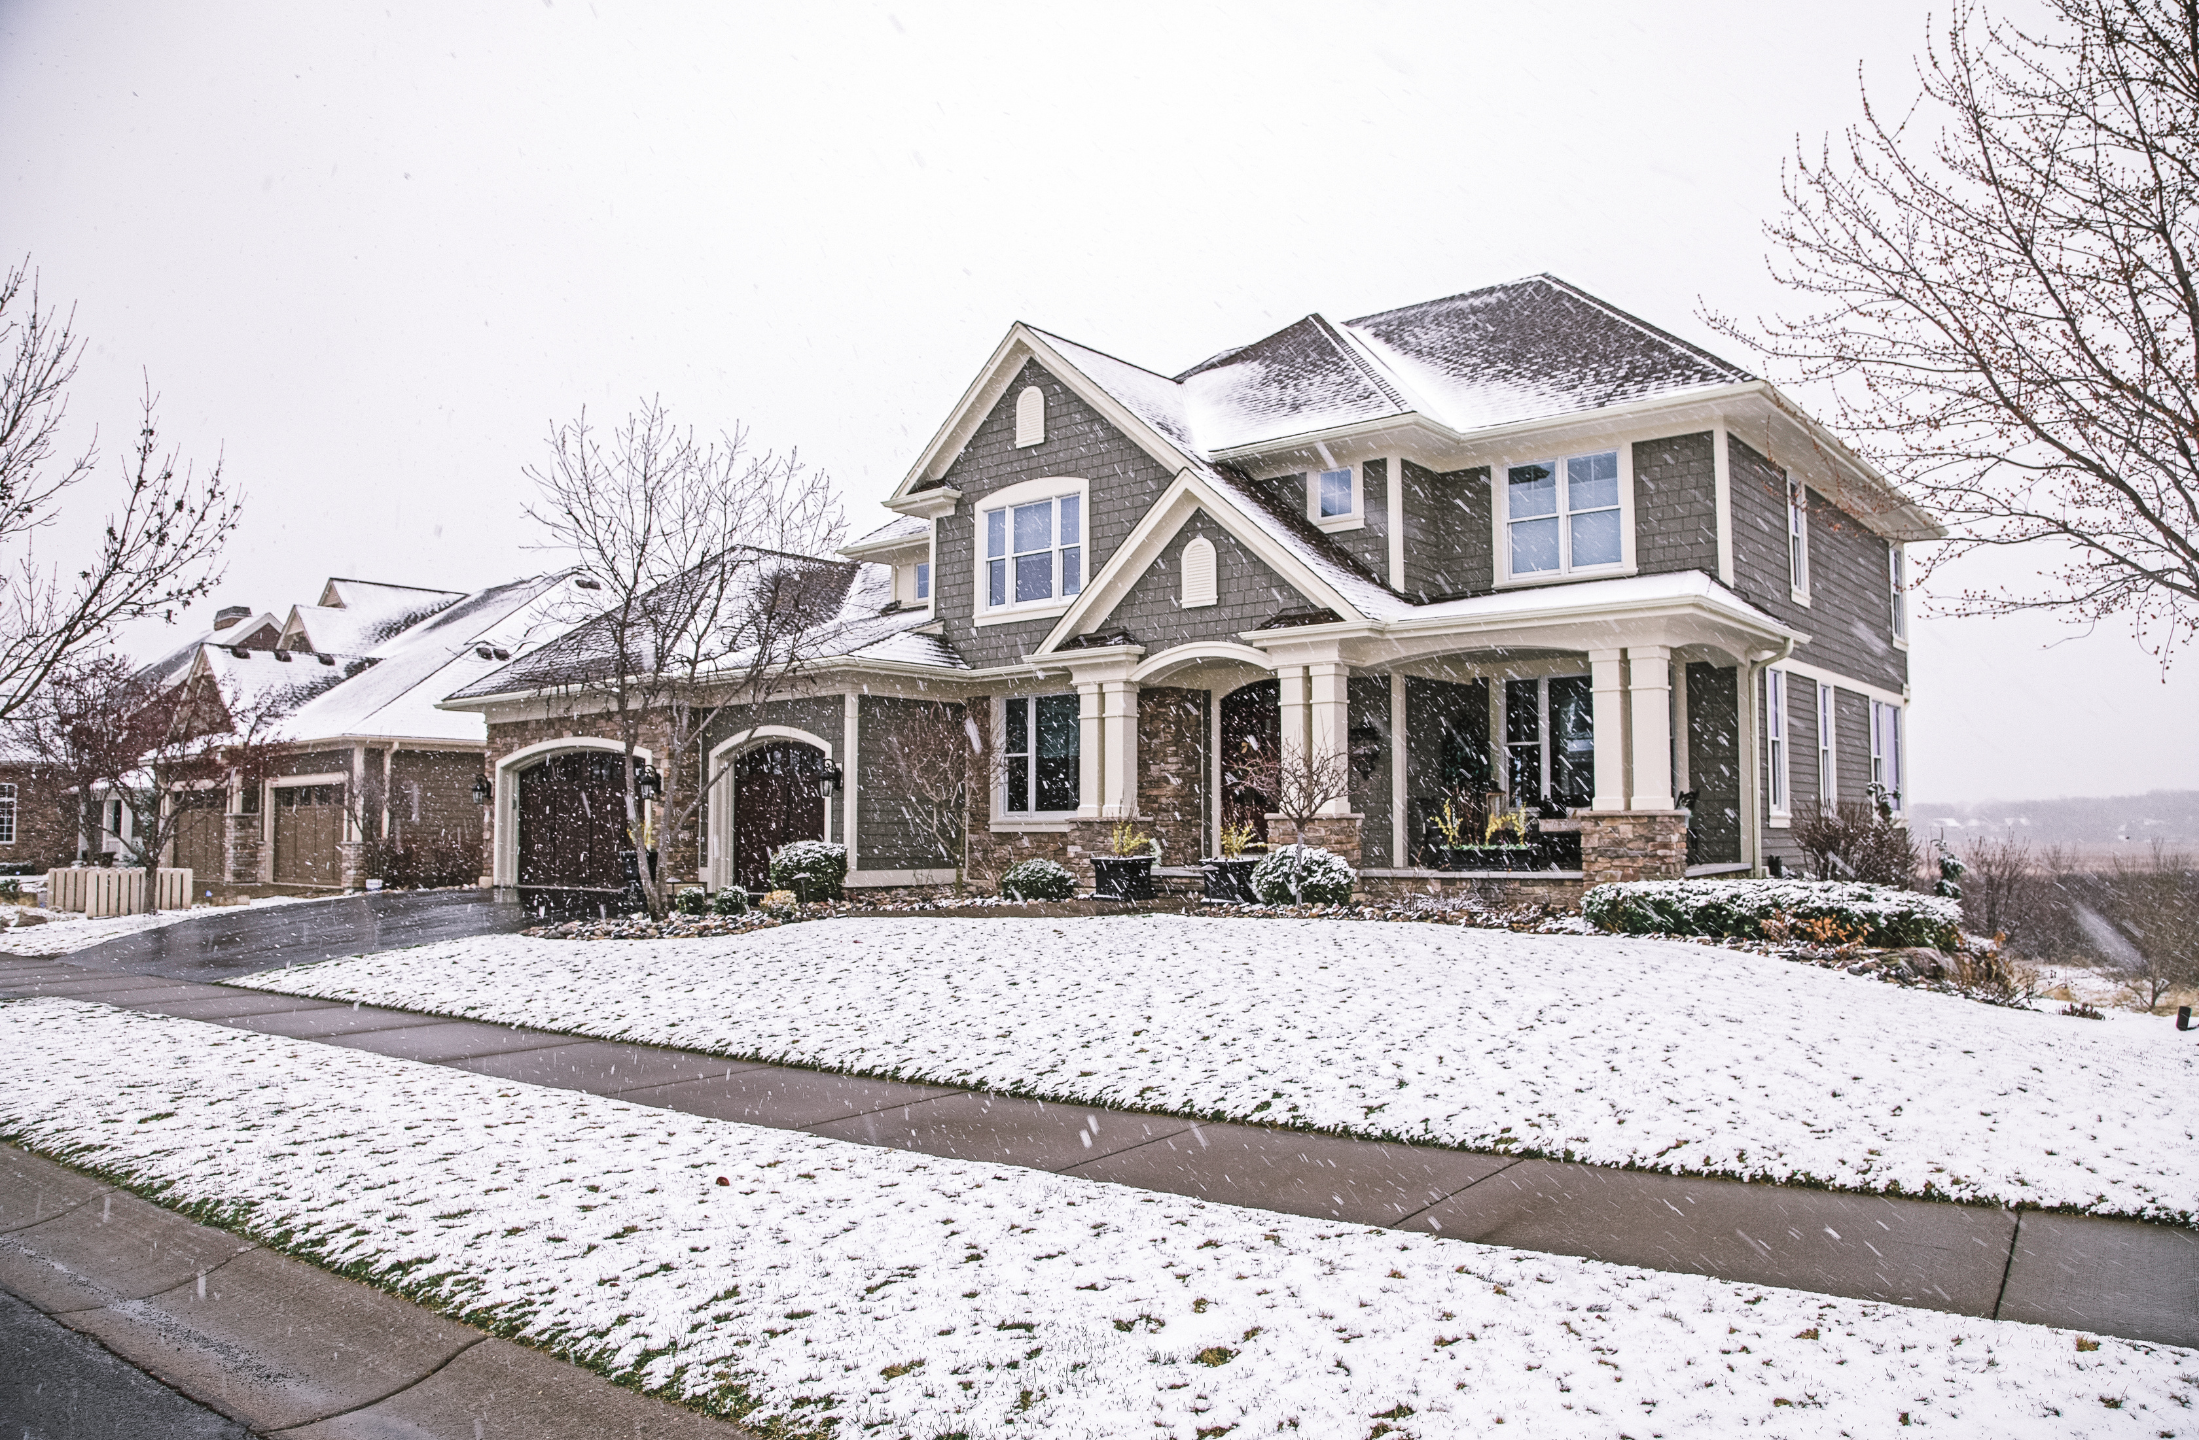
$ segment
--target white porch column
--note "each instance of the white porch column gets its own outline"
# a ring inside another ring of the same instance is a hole
[[[1625,692],[1622,649],[1589,650],[1592,679],[1592,723],[1594,739],[1595,789],[1592,808],[1598,811],[1620,811],[1626,808]]]
[[[1279,759],[1286,765],[1302,753],[1308,741],[1308,718],[1306,714],[1308,694],[1306,667],[1302,665],[1283,665],[1275,669],[1279,684]]]
[[[1318,765],[1338,756],[1348,756],[1348,707],[1347,666],[1331,662],[1320,662],[1307,665],[1308,736],[1314,761]],[[1321,814],[1342,816],[1352,813],[1349,795],[1334,798],[1322,807]]]
[[[1102,681],[1102,747],[1103,751],[1102,800],[1100,818],[1129,820],[1137,814],[1137,707],[1140,687],[1131,680]]]
[[[858,740],[860,692],[850,691],[843,696],[841,763],[843,770],[842,842],[846,848],[846,864],[851,871],[859,867],[859,828],[857,824],[860,780]],[[726,841],[722,858],[714,856],[718,887],[731,884],[730,822],[719,831]],[[725,787],[726,814],[731,815],[732,780],[728,777],[719,783]],[[983,803],[990,810],[991,801],[988,796]]]
[[[1627,672],[1631,727],[1632,775],[1630,808],[1637,810],[1672,810],[1671,649],[1664,646],[1634,646],[1627,650]]]
[[[1078,819],[1099,819],[1102,807],[1102,779],[1105,769],[1103,753],[1104,735],[1101,684],[1096,681],[1081,681],[1076,684],[1079,701],[1080,744],[1079,755],[1079,804],[1077,812]]]
[[[1409,864],[1410,838],[1408,832],[1408,786],[1407,678],[1402,672],[1392,672],[1390,685],[1391,771],[1391,865],[1403,869]]]

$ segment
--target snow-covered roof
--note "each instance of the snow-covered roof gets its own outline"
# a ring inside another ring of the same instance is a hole
[[[882,551],[905,547],[929,539],[930,523],[916,516],[897,516],[892,520],[858,539],[843,546],[838,553],[849,558],[856,558]]]
[[[288,648],[331,653],[363,654],[465,598],[466,594],[334,577],[326,583],[319,605],[293,607],[284,623],[282,643]]]

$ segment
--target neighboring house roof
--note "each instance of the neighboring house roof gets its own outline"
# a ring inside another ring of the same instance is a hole
[[[961,658],[936,637],[911,634],[932,620],[928,610],[904,610],[893,605],[893,576],[890,567],[747,549],[742,572],[746,584],[757,586],[784,573],[777,566],[801,567],[804,572],[803,602],[816,617],[790,645],[808,663],[851,658],[875,661],[967,668]],[[576,626],[556,640],[495,669],[448,693],[446,703],[454,706],[493,697],[597,684],[612,678],[617,668],[617,643],[610,618],[598,617]],[[737,672],[751,660],[745,653],[724,657],[716,668],[722,673]],[[667,592],[688,577],[668,582]]]
[[[920,544],[929,539],[930,525],[922,519],[912,516],[897,516],[893,520],[860,538],[841,547],[839,554],[852,559]]]
[[[293,606],[283,626],[282,643],[285,648],[332,653],[362,654],[466,598],[464,592],[449,592],[347,579],[330,579],[317,606]]]
[[[279,632],[282,618],[269,612],[262,612],[218,629],[209,629],[198,632],[191,639],[146,665],[137,674],[156,689],[167,689],[189,675],[203,645],[235,646],[263,631]]]

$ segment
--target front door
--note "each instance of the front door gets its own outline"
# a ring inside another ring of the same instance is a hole
[[[732,855],[734,883],[751,890],[767,889],[770,855],[782,845],[799,840],[825,839],[825,801],[822,797],[823,757],[815,748],[792,741],[775,741],[745,752],[735,761],[733,779],[735,790]]]
[[[276,883],[333,887],[342,882],[338,847],[343,833],[342,786],[332,784],[277,787],[274,792],[275,806],[273,879]]]
[[[590,750],[557,755],[519,774],[518,798],[518,884],[524,887],[617,891],[627,884],[621,856],[628,847],[621,753]]]
[[[1220,708],[1220,751],[1224,826],[1250,824],[1255,842],[1266,843],[1268,815],[1276,798],[1260,788],[1258,770],[1274,763],[1280,748],[1279,682],[1273,679],[1246,684],[1223,697]]]

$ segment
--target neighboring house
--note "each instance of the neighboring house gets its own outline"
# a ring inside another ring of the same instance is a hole
[[[1354,790],[1314,827],[1378,889],[1428,886],[1428,819],[1446,797],[1495,788],[1579,831],[1587,879],[1752,872],[1795,855],[1788,822],[1818,801],[1861,800],[1873,782],[1904,794],[1907,678],[1902,545],[1941,535],[1936,522],[1765,381],[1545,275],[1338,324],[1316,315],[1169,377],[1015,324],[886,504],[900,517],[852,545],[840,634],[793,697],[712,742],[721,756],[747,753],[701,835],[664,841],[673,873],[754,883],[754,856],[785,840],[817,835],[847,843],[855,888],[940,884],[953,876],[876,760],[913,705],[948,701],[986,730],[1004,762],[977,815],[973,848],[998,860],[1033,853],[1080,866],[1122,818],[1160,836],[1170,865],[1211,853],[1224,823],[1268,824],[1268,804],[1235,762],[1249,747],[1352,757]],[[618,787],[599,701],[553,684],[557,645],[457,692],[447,706],[484,713],[498,781],[494,873],[500,885],[558,883],[529,787],[596,810]],[[780,776],[843,770],[841,788],[788,789]]]
[[[11,749],[0,751],[0,874],[34,873],[73,863],[81,850],[81,830],[74,790],[52,767]]]
[[[169,684],[212,679],[229,697],[282,714],[271,733],[280,741],[268,773],[209,791],[179,827],[166,863],[191,868],[199,879],[351,889],[371,874],[399,883],[473,883],[480,875],[483,822],[475,788],[482,776],[486,731],[478,717],[438,708],[435,701],[561,630],[573,601],[567,576],[528,578],[468,594],[339,578],[328,581],[318,602],[277,615],[224,610],[222,631],[174,651],[150,669]]]

